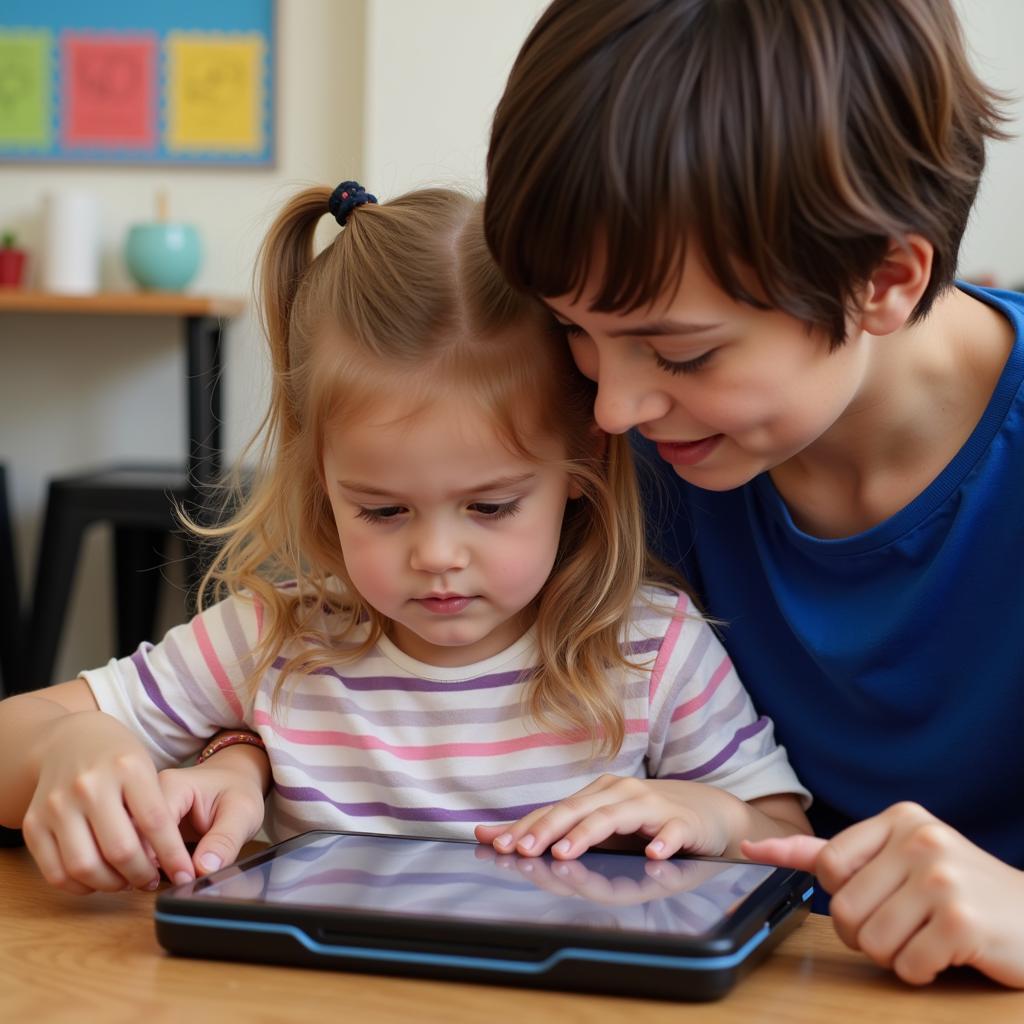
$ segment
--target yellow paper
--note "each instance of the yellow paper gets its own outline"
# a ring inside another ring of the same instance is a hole
[[[263,38],[257,34],[183,33],[169,33],[167,40],[167,123],[165,145],[169,151],[260,152],[264,145],[263,114],[263,63],[265,56]]]

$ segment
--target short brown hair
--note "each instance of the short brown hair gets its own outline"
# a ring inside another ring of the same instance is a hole
[[[960,242],[983,168],[985,139],[1001,137],[1000,95],[984,85],[971,69],[955,14],[948,0],[555,0],[536,25],[519,54],[495,117],[487,164],[486,237],[498,262],[514,286],[546,296],[578,292],[589,275],[596,239],[604,241],[607,257],[594,309],[633,309],[651,302],[681,273],[688,240],[697,245],[713,278],[734,299],[780,309],[824,330],[839,344],[857,291],[880,263],[891,241],[919,232],[935,246],[931,280],[912,317],[919,320],[955,275]],[[754,295],[743,283],[742,267],[753,269],[764,294]]]

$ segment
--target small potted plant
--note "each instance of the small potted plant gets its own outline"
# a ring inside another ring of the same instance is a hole
[[[10,231],[4,231],[0,237],[0,287],[21,287],[27,254],[25,250],[18,248],[15,234]]]

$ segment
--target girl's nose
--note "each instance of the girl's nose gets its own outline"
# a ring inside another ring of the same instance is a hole
[[[415,540],[410,555],[410,565],[413,570],[438,575],[451,571],[465,568],[469,561],[467,548],[461,542],[456,532],[448,528],[425,526],[419,533]]]

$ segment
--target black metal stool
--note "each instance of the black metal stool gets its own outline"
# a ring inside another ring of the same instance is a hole
[[[24,629],[23,617],[14,552],[13,534],[7,490],[6,467],[0,465],[0,699],[21,689],[22,656]]]
[[[167,539],[181,528],[175,512],[176,504],[196,515],[197,495],[184,466],[122,465],[51,480],[37,562],[25,670],[25,690],[50,684],[84,531],[95,522],[109,522],[114,530],[117,654],[122,657],[134,651],[143,640],[158,640],[153,635]],[[191,590],[201,577],[201,546],[185,539],[186,580]]]
[[[14,554],[13,535],[6,483],[6,467],[0,465],[0,698],[14,694],[22,685],[23,616]],[[20,830],[0,827],[0,848],[24,845]]]

